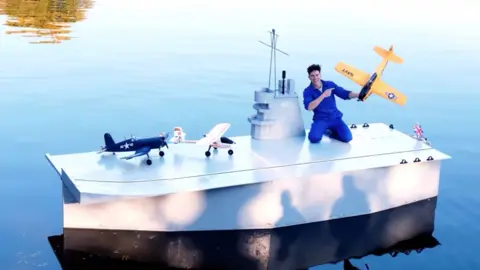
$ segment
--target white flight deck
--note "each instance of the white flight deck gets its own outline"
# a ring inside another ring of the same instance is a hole
[[[348,144],[333,140],[325,136],[320,144],[311,144],[306,137],[300,137],[278,140],[254,140],[250,136],[230,137],[237,143],[232,146],[234,154],[229,156],[226,149],[219,149],[206,158],[204,154],[208,147],[191,144],[169,144],[169,149],[162,148],[166,153],[164,157],[159,157],[157,148],[151,151],[150,156],[153,162],[150,166],[145,164],[146,156],[124,161],[118,158],[132,153],[105,153],[99,154],[95,152],[55,155],[46,154],[47,158],[59,174],[67,187],[80,204],[91,203],[127,197],[140,197],[164,195],[178,192],[195,191],[271,181],[279,178],[298,177],[342,171],[349,171],[391,166],[398,164],[404,159],[411,164],[417,156],[423,162],[430,156],[436,160],[446,159],[451,157],[413,138],[382,123],[376,123],[364,128],[361,124],[352,130],[353,140]]]

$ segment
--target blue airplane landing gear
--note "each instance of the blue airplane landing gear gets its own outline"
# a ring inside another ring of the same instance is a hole
[[[164,136],[162,137],[163,143],[161,143],[158,149],[159,151],[159,156],[162,157],[166,154],[165,153],[163,150],[160,150],[164,147],[168,148],[167,149],[169,148],[167,143],[166,141],[166,137]]]
[[[150,158],[148,153],[146,154],[147,158],[146,163],[147,165],[151,165],[152,164],[152,160]]]

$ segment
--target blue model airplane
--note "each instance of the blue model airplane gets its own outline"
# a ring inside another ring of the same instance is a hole
[[[160,133],[160,136],[156,137],[143,138],[139,139],[132,136],[130,139],[126,139],[117,143],[113,139],[110,133],[105,133],[104,136],[105,146],[102,146],[101,149],[98,153],[107,152],[111,152],[114,154],[117,152],[128,152],[135,151],[135,153],[131,155],[120,158],[127,160],[137,157],[145,155],[147,156],[146,164],[151,166],[152,162],[150,158],[149,153],[152,149],[159,149],[159,154],[162,158],[165,153],[161,150],[162,146],[168,148],[167,140],[171,133]]]

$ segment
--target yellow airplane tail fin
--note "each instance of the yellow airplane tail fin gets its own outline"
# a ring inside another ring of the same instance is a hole
[[[395,54],[393,51],[393,46],[390,46],[390,49],[388,50],[382,48],[378,46],[375,46],[374,49],[375,52],[381,57],[398,64],[402,64],[403,63],[403,59]]]

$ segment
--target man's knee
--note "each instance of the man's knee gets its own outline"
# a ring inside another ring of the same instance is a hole
[[[311,131],[310,130],[308,137],[309,141],[312,143],[319,143],[321,141],[322,137],[322,135],[319,136],[319,135]]]
[[[309,141],[312,143],[318,143],[321,141],[324,134],[329,125],[328,122],[320,120],[317,120],[312,123],[312,125],[310,131],[308,135]]]
[[[334,139],[338,140],[339,141],[347,143],[351,141],[353,138],[350,128],[340,119],[335,123],[333,129],[334,127],[335,134]]]
[[[338,140],[339,140],[346,143],[350,142],[353,138],[352,134],[349,128],[348,127],[344,129],[338,134]]]
[[[346,133],[340,136],[339,137],[340,141],[347,143],[351,141],[353,138],[351,132],[346,132]]]

